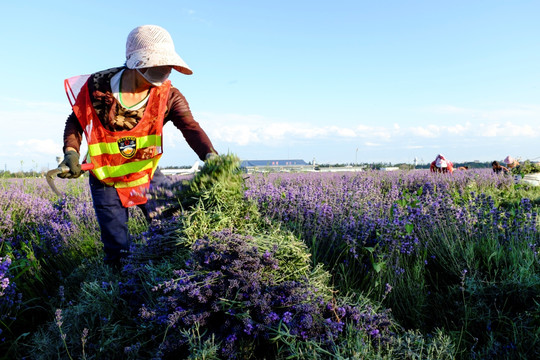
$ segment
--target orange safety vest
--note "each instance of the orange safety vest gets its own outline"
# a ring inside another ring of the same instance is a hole
[[[162,153],[162,137],[163,123],[171,82],[167,81],[159,87],[152,87],[143,117],[133,129],[125,131],[108,131],[102,124],[97,115],[90,98],[87,81],[90,75],[84,75],[68,79],[64,82],[67,95],[74,112],[78,119],[84,132],[88,145],[88,153],[85,161],[93,164],[92,174],[104,184],[115,187],[123,206],[127,207],[147,203],[146,194]]]

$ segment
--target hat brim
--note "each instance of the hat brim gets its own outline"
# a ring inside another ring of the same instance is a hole
[[[130,69],[137,69],[161,66],[170,66],[182,74],[189,75],[193,74],[193,72],[185,62],[178,54],[169,52],[155,52],[149,53],[145,51],[137,51],[132,53],[126,61],[126,66]]]

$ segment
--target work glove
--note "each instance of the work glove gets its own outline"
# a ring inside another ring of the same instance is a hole
[[[58,174],[58,177],[63,178],[77,178],[81,176],[84,172],[81,168],[79,161],[79,154],[73,150],[68,150],[64,155],[64,159],[59,165],[60,168],[63,165],[68,167],[70,171],[64,173]]]
[[[206,153],[205,159],[203,164],[203,168],[208,168],[209,164],[209,162],[213,164],[214,166],[216,163],[215,159],[219,157],[220,156],[214,153],[208,153],[207,155]],[[213,160],[215,161],[212,161]]]

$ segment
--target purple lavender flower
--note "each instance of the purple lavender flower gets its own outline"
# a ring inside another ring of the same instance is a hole
[[[288,311],[284,313],[282,319],[285,324],[289,324],[291,322],[292,318],[292,313]]]
[[[56,309],[55,314],[55,321],[57,326],[60,327],[61,327],[63,323],[62,314],[62,310],[60,309]]]
[[[10,257],[6,256],[7,257],[0,257],[0,297],[4,295],[5,290],[9,287],[10,283],[10,279],[8,274],[9,268],[11,264],[11,260]]]

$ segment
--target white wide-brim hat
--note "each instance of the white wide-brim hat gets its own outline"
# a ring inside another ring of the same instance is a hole
[[[128,36],[126,43],[126,66],[130,69],[137,69],[161,66],[170,66],[182,73],[190,76],[193,72],[181,57],[176,53],[173,41],[171,36],[164,28],[154,25],[143,25],[132,30]]]
[[[436,166],[440,168],[444,168],[447,167],[447,162],[441,158],[437,158],[436,162]]]
[[[515,160],[509,155],[510,156],[508,156],[503,160],[505,164],[509,165],[514,163]]]

